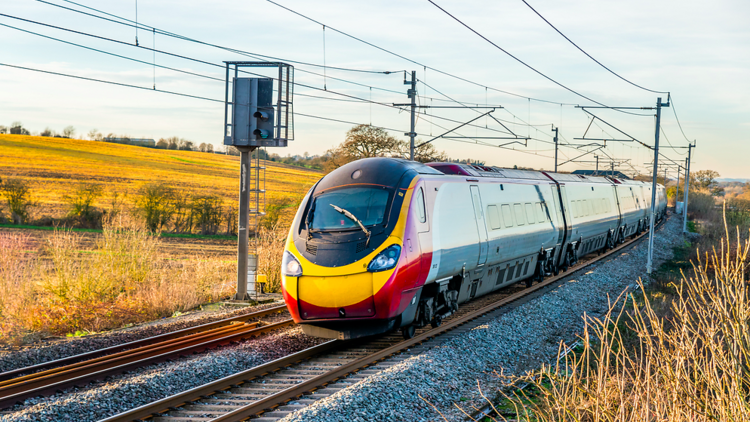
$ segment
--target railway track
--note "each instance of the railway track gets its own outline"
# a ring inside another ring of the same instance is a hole
[[[620,252],[647,235],[641,235],[597,257],[588,257],[565,273],[534,284],[527,288],[522,288],[520,283],[462,306],[457,313],[448,318],[437,328],[426,327],[418,330],[413,338],[404,340],[397,332],[374,338],[345,341],[333,340],[279,359],[108,418],[101,422],[127,422],[146,419],[161,422],[192,421],[236,421],[250,419],[259,422],[275,421],[376,373],[387,367],[421,353],[448,339],[489,321],[508,309],[512,304],[519,305],[536,293],[540,294],[552,288],[560,281],[596,262],[606,259]]]
[[[286,307],[282,305],[263,310],[169,333],[36,365],[0,373],[0,409],[7,407],[32,397],[51,394],[69,387],[80,386],[140,367],[213,348],[252,337],[293,324],[290,318],[275,323],[265,324],[259,321],[253,322],[247,321],[286,311]]]

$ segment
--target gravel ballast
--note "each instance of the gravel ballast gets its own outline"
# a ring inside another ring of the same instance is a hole
[[[453,404],[456,403],[469,413],[487,403],[479,393],[478,385],[491,396],[501,382],[493,371],[502,371],[506,374],[520,374],[552,360],[557,354],[560,341],[571,342],[583,329],[583,315],[601,315],[626,287],[632,287],[641,276],[645,280],[648,242],[646,238],[633,247],[608,260],[570,278],[549,292],[517,307],[489,322],[457,336],[419,355],[407,359],[284,418],[283,422],[382,421],[431,421],[443,419],[432,406],[434,406],[450,421],[466,420],[466,416]],[[654,268],[672,257],[672,247],[682,242],[682,219],[671,218],[657,229],[654,241]]]
[[[318,344],[326,340],[305,336],[299,327],[274,331],[269,334],[216,350],[207,351],[197,355],[146,367],[130,373],[112,377],[105,383],[93,384],[86,388],[69,390],[64,393],[49,397],[29,399],[15,411],[0,416],[0,421],[96,421],[139,406],[170,396],[212,381],[265,363]]]
[[[282,300],[250,307],[239,307],[230,305],[217,310],[207,311],[194,311],[172,318],[166,318],[132,327],[115,330],[104,333],[80,337],[46,340],[21,348],[7,348],[0,350],[0,372],[9,371],[15,369],[34,365],[74,355],[105,348],[184,329],[228,318],[258,311],[283,304]],[[265,316],[263,320],[269,320],[269,316]]]

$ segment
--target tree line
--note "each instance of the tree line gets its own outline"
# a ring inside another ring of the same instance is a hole
[[[214,235],[218,234],[237,235],[238,208],[232,204],[226,204],[223,198],[214,194],[186,192],[162,183],[149,183],[142,186],[129,198],[115,191],[108,197],[104,198],[104,186],[97,183],[79,183],[60,198],[66,205],[66,213],[62,218],[42,217],[33,220],[32,211],[38,210],[40,205],[33,200],[32,186],[24,179],[15,177],[0,179],[0,224],[55,226],[83,228],[101,228],[106,218],[111,218],[125,212],[142,222],[149,231],[191,234]],[[291,209],[298,205],[300,199],[289,197],[277,198],[266,204],[266,212],[259,223],[263,227],[271,229],[277,226],[285,209]]]

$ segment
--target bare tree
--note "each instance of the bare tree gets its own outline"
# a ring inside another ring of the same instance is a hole
[[[191,141],[183,139],[182,138],[179,142],[179,150],[188,150],[186,151],[194,150],[194,143]]]
[[[383,129],[368,125],[363,124],[354,127],[348,131],[344,142],[337,147],[326,152],[330,155],[329,168],[332,169],[337,168],[349,162],[362,158],[386,156],[400,155],[401,146],[399,141],[390,135]]]
[[[157,141],[156,146],[156,148],[163,149],[167,149],[169,145],[169,141],[163,138],[161,138]]]
[[[97,132],[99,131],[95,128],[88,132],[88,138],[93,141],[95,140],[98,141],[102,139],[103,135],[101,133]]]
[[[73,126],[69,125],[63,129],[63,137],[67,138],[71,138],[73,137],[75,133],[75,129]]]
[[[39,135],[43,137],[50,137],[54,136],[54,132],[48,127],[46,127]]]
[[[8,128],[6,126],[0,125],[0,134],[7,134],[8,132]]]
[[[213,144],[209,143],[207,143],[206,146],[206,152],[213,153],[214,151]]]

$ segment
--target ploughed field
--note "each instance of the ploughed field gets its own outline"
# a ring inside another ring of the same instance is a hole
[[[217,195],[226,201],[237,202],[239,175],[239,157],[202,152],[157,149],[111,143],[59,138],[0,134],[0,177],[20,177],[30,182],[33,200],[38,204],[37,213],[58,217],[64,213],[67,205],[62,198],[81,182],[102,184],[105,192],[95,205],[105,206],[112,193],[126,194],[125,203],[131,203],[137,190],[146,183],[159,182],[190,192],[206,195]],[[317,171],[264,161],[266,169],[266,188],[268,200],[289,196],[300,196],[323,175]]]

